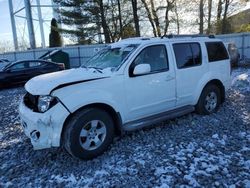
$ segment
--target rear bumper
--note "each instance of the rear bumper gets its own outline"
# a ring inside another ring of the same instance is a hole
[[[19,114],[21,119],[21,123],[23,127],[23,129],[25,133],[30,139],[34,149],[41,149],[60,146],[60,142],[62,129],[64,123],[69,114],[69,113],[61,103],[56,104],[56,105],[46,112],[44,113],[40,113],[34,112],[24,105],[23,101],[22,100],[19,106]]]

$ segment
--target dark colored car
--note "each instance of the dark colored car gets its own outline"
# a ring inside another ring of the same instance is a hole
[[[6,59],[0,59],[0,70],[5,66],[10,63],[10,61]]]
[[[13,85],[26,83],[29,79],[38,75],[57,71],[64,70],[64,64],[60,63],[56,63],[48,61],[42,60],[21,60],[23,61],[19,61],[11,63],[10,63],[3,67],[0,71],[0,87],[4,87]]]

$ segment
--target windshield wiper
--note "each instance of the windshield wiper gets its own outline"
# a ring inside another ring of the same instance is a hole
[[[86,67],[88,68],[92,68],[96,70],[100,73],[104,73],[102,72],[102,68],[94,67]]]

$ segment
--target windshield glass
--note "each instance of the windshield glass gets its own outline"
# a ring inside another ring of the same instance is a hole
[[[88,61],[84,64],[83,63],[82,67],[93,68],[103,69],[108,68],[117,68],[128,58],[132,51],[134,51],[137,47],[139,45],[126,45],[128,46],[114,48],[108,47],[102,50],[95,55]]]
[[[6,69],[10,64],[11,66],[11,63],[7,62],[5,63],[1,63],[0,66],[0,70],[2,71]]]

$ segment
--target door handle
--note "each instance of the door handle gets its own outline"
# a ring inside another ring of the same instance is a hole
[[[166,75],[165,81],[169,81],[174,79],[176,77],[169,75],[167,77]]]

